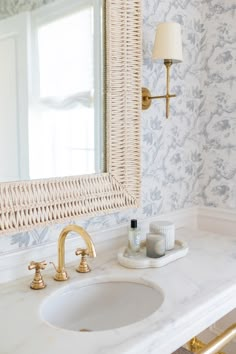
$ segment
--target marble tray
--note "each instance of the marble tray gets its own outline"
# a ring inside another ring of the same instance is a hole
[[[188,247],[187,243],[177,240],[175,242],[175,246],[172,250],[166,251],[166,255],[159,258],[150,258],[146,256],[146,248],[144,242],[142,246],[140,252],[137,256],[131,257],[127,255],[127,251],[126,247],[124,247],[118,251],[118,255],[117,256],[119,264],[125,267],[130,268],[144,268],[161,267],[167,264],[185,256],[188,252]]]

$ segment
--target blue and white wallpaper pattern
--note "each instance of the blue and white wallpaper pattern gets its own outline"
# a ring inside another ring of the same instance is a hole
[[[142,113],[142,207],[138,210],[132,210],[78,221],[91,231],[112,227],[127,222],[131,216],[142,218],[196,205],[230,208],[236,208],[236,51],[236,33],[235,22],[236,4],[234,0],[143,0],[143,85],[149,88],[153,94],[162,94],[165,89],[165,71],[163,65],[151,61],[152,47],[157,23],[167,21],[179,22],[182,26],[184,63],[173,65],[171,71],[171,91],[177,94],[177,98],[172,98],[170,119],[165,120],[165,102],[161,100],[154,101],[150,109]],[[49,228],[36,228],[32,231],[12,236],[0,238],[0,254],[6,253],[55,241],[63,225],[56,225]],[[0,18],[43,5],[56,0],[0,0]]]
[[[205,25],[205,32],[203,40],[204,50],[203,63],[201,75],[202,85],[204,89],[203,109],[199,122],[199,134],[201,141],[201,150],[204,166],[199,179],[199,194],[200,202],[206,206],[236,208],[236,24],[236,4],[235,0],[213,0],[206,1],[204,6],[203,21]]]
[[[0,0],[0,19],[8,17],[19,13],[25,11],[30,11],[40,7],[46,4],[54,2],[56,0]]]

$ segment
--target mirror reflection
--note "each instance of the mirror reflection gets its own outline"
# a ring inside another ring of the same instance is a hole
[[[21,13],[1,20],[0,25],[0,182],[69,176],[104,172],[103,165],[104,128],[103,107],[103,13],[102,0],[65,0],[46,5],[34,11]]]

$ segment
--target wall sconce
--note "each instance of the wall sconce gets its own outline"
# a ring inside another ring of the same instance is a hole
[[[174,94],[170,94],[170,68],[173,63],[177,63],[182,61],[182,51],[181,28],[178,23],[170,22],[166,22],[158,25],[157,27],[155,41],[153,50],[153,54],[152,58],[159,60],[164,60],[164,64],[166,68],[166,94],[159,96],[151,96],[150,91],[146,88],[142,88],[142,109],[145,110],[149,108],[153,99],[157,99],[166,98],[166,119],[169,115],[170,98],[177,96]]]

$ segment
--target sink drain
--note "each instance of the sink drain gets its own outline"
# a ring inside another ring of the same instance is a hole
[[[83,328],[83,329],[78,330],[81,332],[92,332],[92,330]]]

